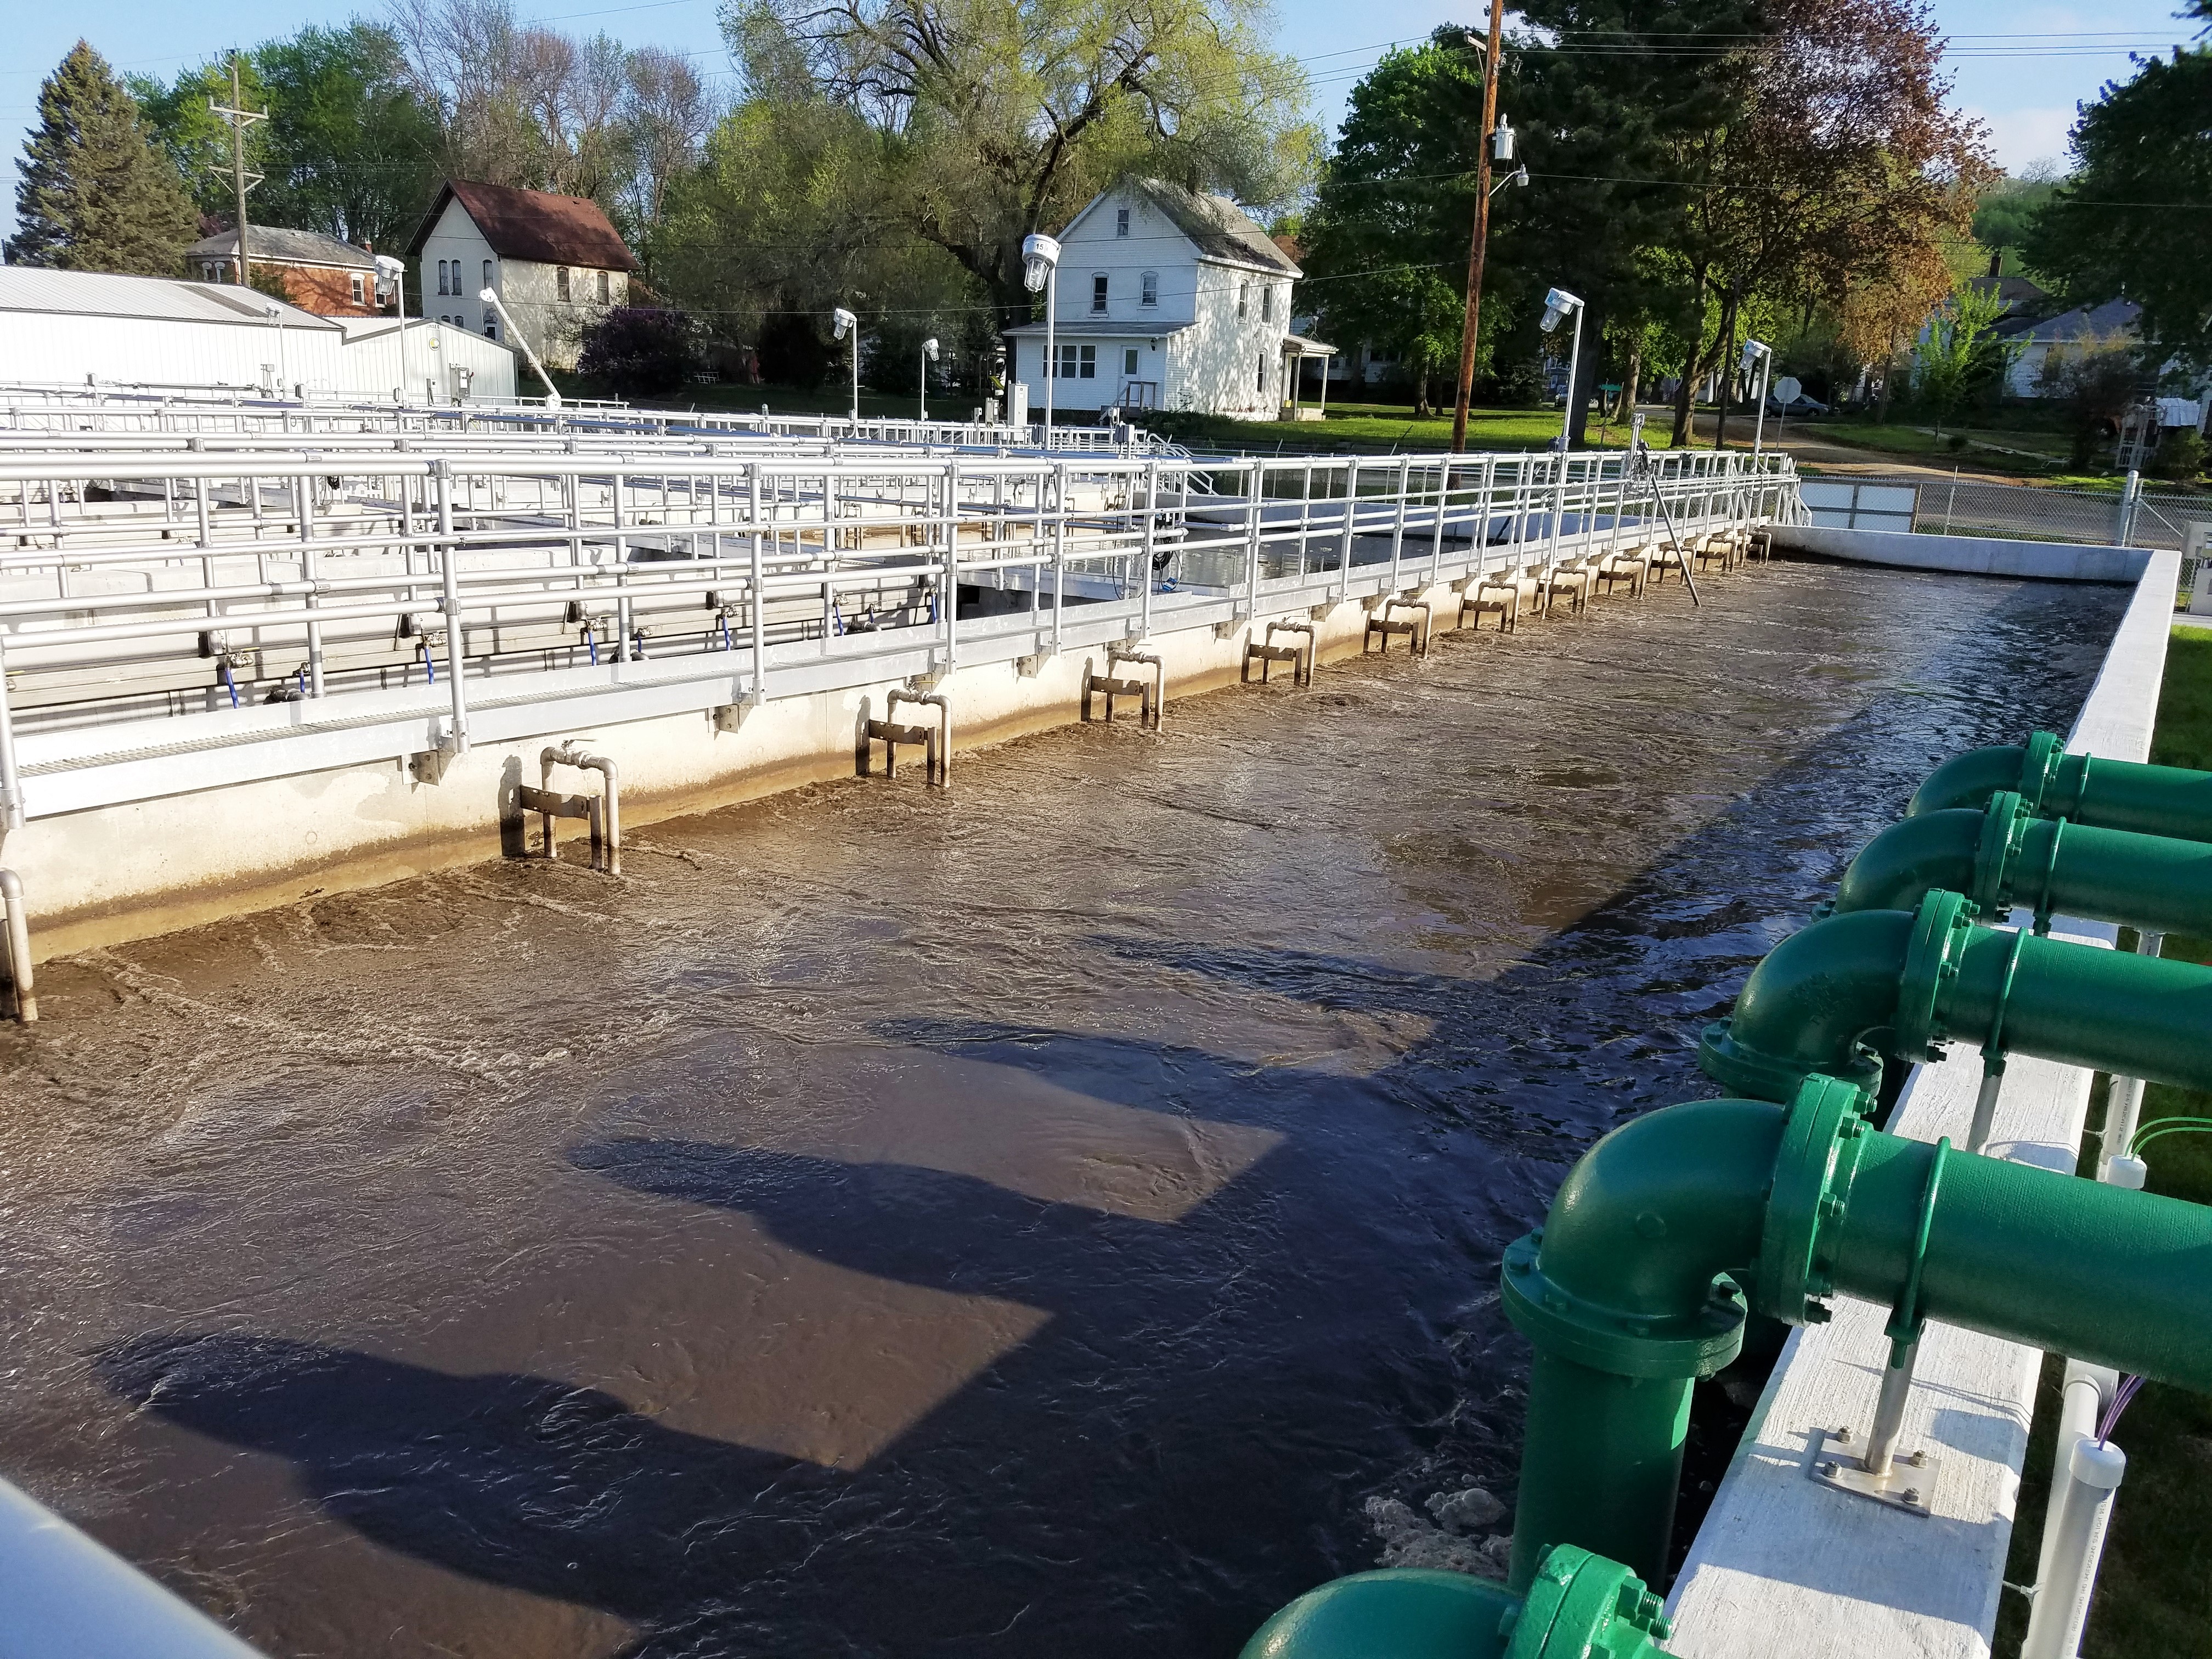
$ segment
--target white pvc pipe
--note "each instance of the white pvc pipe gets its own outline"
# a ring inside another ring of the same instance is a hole
[[[2046,1524],[2045,1571],[2039,1582],[2021,1659],[2075,1659],[2086,1623],[2116,1495],[2126,1471],[2126,1455],[2118,1447],[2084,1434],[2063,1450],[2054,1476],[2051,1514]]]
[[[25,1024],[37,1022],[38,1015],[27,907],[21,879],[14,871],[0,869],[0,907],[3,907],[7,964],[17,1017]]]
[[[236,1637],[11,1485],[0,1480],[0,1659],[261,1659],[260,1654]]]

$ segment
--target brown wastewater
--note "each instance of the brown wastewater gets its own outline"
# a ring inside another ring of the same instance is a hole
[[[961,757],[953,793],[858,780],[635,831],[617,880],[568,862],[492,861],[42,966],[40,1025],[0,1029],[0,1471],[276,1656],[1050,1656],[1225,1659],[1281,1601],[1395,1545],[1480,1553],[1487,1505],[1428,1503],[1480,1486],[1510,1501],[1527,1352],[1496,1307],[1497,1263],[1585,1146],[1629,1115],[1715,1091],[1695,1069],[1695,1034],[1942,757],[2072,720],[2125,600],[2125,591],[1778,563],[1588,614],[1323,667],[1312,689],[1245,687],[1171,703],[1164,733],[1078,726]]]

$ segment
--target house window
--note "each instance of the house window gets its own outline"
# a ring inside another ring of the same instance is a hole
[[[1135,376],[1139,371],[1139,353],[1137,348],[1126,348],[1123,354],[1123,374],[1127,376]]]
[[[498,338],[497,318],[495,313],[488,309],[484,313],[483,331],[485,337],[495,342]]]
[[[1273,290],[1273,284],[1263,284],[1261,290],[1261,314],[1262,320],[1272,320],[1272,297]]]
[[[571,299],[570,271],[568,267],[557,267],[556,276],[556,300],[561,302],[568,302]]]
[[[494,284],[494,262],[489,258],[482,261],[482,288],[489,289]]]
[[[1097,378],[1097,348],[1095,344],[1078,344],[1062,342],[1058,344],[1058,379],[1077,378],[1091,380]]]
[[[1109,276],[1101,273],[1093,275],[1091,309],[1093,313],[1103,313],[1107,311],[1109,284]]]
[[[438,262],[438,285],[437,291],[440,296],[447,296],[450,292],[449,265],[447,261],[441,259]]]
[[[1156,307],[1158,303],[1158,276],[1157,272],[1144,272],[1141,278],[1140,303],[1146,307]]]
[[[611,282],[609,272],[601,270],[597,273],[596,284],[596,297],[599,303],[605,304],[610,301]]]
[[[1251,285],[1249,280],[1239,283],[1237,315],[1240,320],[1249,316],[1250,289]]]
[[[1258,357],[1255,390],[1259,392],[1264,394],[1267,389],[1267,356],[1263,352]]]
[[[349,277],[350,299],[354,304],[362,304],[364,301],[364,286],[363,278],[360,273],[352,273]]]

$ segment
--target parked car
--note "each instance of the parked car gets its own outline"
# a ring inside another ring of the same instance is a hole
[[[1830,405],[1802,392],[1787,404],[1770,392],[1766,400],[1767,411],[1771,414],[1792,417],[1830,412]]]

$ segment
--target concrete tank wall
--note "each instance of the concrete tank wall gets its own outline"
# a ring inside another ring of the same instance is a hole
[[[496,858],[504,851],[501,817],[516,783],[538,784],[540,749],[571,738],[614,757],[621,771],[624,830],[811,782],[854,775],[857,733],[866,719],[882,716],[892,682],[770,700],[723,731],[710,710],[561,730],[506,743],[481,741],[431,782],[404,761],[349,766],[37,819],[7,836],[0,860],[22,876],[33,912],[34,951],[40,958],[155,934],[326,893]],[[952,702],[955,752],[1077,720],[1085,671],[1107,667],[1103,646],[1070,649],[1028,676],[1006,660],[961,666],[939,687]],[[1236,681],[1247,638],[1265,632],[1266,617],[1222,631],[1203,625],[1152,635],[1141,647],[1164,658],[1172,720],[1177,697]],[[1369,612],[1356,599],[1334,605],[1315,625],[1322,660],[1358,653]],[[1458,596],[1449,582],[1424,592],[1441,627],[1456,620]],[[564,792],[597,787],[565,772],[555,782]],[[563,824],[563,840],[583,831]]]

